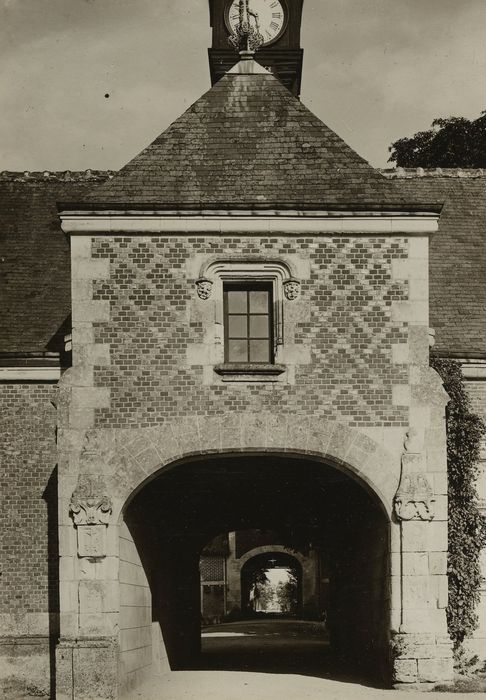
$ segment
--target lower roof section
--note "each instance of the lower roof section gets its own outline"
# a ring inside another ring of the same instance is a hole
[[[0,335],[0,351],[64,351],[64,336],[70,332],[70,258],[68,238],[61,229],[58,202],[82,202],[95,186],[112,177],[110,172],[64,173],[45,172],[41,173],[0,173]],[[486,212],[486,177],[479,171],[416,172],[408,171],[387,173],[397,180],[396,184],[402,191],[402,201],[445,202],[440,215],[438,234],[430,237],[430,322],[436,333],[435,350],[441,355],[462,358],[486,358]],[[392,216],[387,205],[382,204],[380,213],[374,208],[348,207],[347,215]],[[328,208],[329,215],[343,214],[338,205]],[[422,205],[417,211],[430,215],[430,207]],[[234,214],[228,211],[224,213],[230,219]],[[303,216],[312,215],[310,210]],[[293,213],[287,209],[285,215]]]

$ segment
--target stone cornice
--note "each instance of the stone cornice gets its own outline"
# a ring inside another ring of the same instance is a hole
[[[57,382],[60,378],[61,374],[60,367],[0,367],[0,382]]]
[[[486,380],[486,360],[474,359],[466,360],[468,359],[462,359],[460,360],[462,367],[462,373],[466,380]]]
[[[244,211],[163,212],[152,211],[138,212],[105,211],[91,212],[69,210],[60,212],[63,232],[75,235],[129,233],[134,235],[152,233],[173,233],[242,234],[250,235],[273,234],[309,235],[373,234],[398,235],[421,235],[435,233],[438,229],[438,211],[404,212],[380,212],[366,213],[362,212],[316,211]]]
[[[60,379],[61,373],[59,353],[26,353],[0,353],[0,382],[56,382]]]

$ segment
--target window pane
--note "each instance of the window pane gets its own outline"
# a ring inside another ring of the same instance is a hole
[[[247,340],[228,340],[228,362],[248,362]]]
[[[228,313],[247,313],[247,291],[237,291],[229,290],[227,293],[227,297]]]
[[[233,315],[228,317],[228,337],[233,338],[246,338],[248,334],[247,331],[247,316],[239,316]]]
[[[269,342],[266,340],[250,340],[250,362],[261,363],[270,363],[270,353]]]
[[[250,313],[268,313],[269,307],[269,291],[249,291],[250,303]]]
[[[268,316],[264,315],[265,316],[250,316],[250,337],[255,338],[269,338],[269,321]]]

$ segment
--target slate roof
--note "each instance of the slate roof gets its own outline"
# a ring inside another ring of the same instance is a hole
[[[439,222],[439,232],[430,239],[430,326],[436,330],[436,349],[439,354],[464,358],[486,357],[486,172],[480,171],[442,170],[432,171],[398,169],[388,174],[403,191],[405,197],[420,197],[445,201]]]
[[[70,256],[68,240],[61,230],[56,203],[61,198],[83,197],[92,188],[94,183],[107,179],[109,172],[88,172],[86,173],[0,173],[0,352],[31,352],[58,351],[62,346],[62,339],[65,322],[71,312]]]
[[[377,207],[389,204],[406,203],[402,191],[373,168],[313,114],[272,75],[265,71],[259,74],[228,73],[146,148],[125,166],[109,181],[92,191],[86,199],[84,208],[114,205],[119,208],[152,205],[161,208],[248,208],[323,207],[331,205],[368,205]]]
[[[101,173],[51,173],[47,177],[42,174],[0,173],[0,352],[39,352],[59,349],[62,344],[62,334],[69,331],[69,326],[62,327],[70,312],[70,267],[68,242],[61,229],[55,203],[60,199],[82,199],[93,187],[93,183],[106,181],[113,173]],[[409,198],[418,196],[445,200],[438,233],[431,238],[430,258],[431,326],[436,329],[436,348],[440,354],[462,357],[486,357],[486,173],[460,173],[454,169],[448,175],[426,172],[394,171],[387,173]],[[458,177],[469,174],[475,177]]]

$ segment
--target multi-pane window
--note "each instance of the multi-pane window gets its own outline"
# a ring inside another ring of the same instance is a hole
[[[263,283],[240,284],[227,282],[224,286],[224,317],[225,339],[225,363],[255,363],[266,364],[273,363],[272,320],[272,285]]]
[[[204,582],[212,581],[217,582],[224,580],[224,558],[220,556],[202,556],[200,560],[200,568],[201,580]]]

